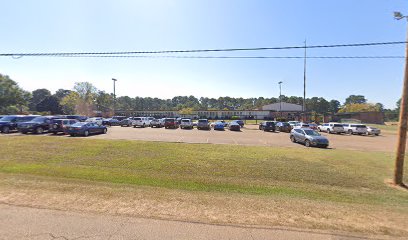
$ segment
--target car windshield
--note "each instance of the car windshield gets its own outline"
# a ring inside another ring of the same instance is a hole
[[[165,122],[174,122],[176,120],[174,119],[165,119]]]
[[[183,119],[182,122],[190,123],[189,122],[191,121],[187,119]]]
[[[313,130],[306,129],[305,131],[304,129],[305,134],[311,136],[319,136],[321,135],[317,132]]]
[[[17,122],[25,122],[33,120],[33,119],[37,117],[31,116],[29,117],[21,117],[16,119]]]
[[[73,124],[72,123],[72,127],[81,127],[89,123],[83,122],[78,122]]]
[[[36,122],[40,123],[45,121],[47,119],[43,117],[37,117],[33,119],[32,118],[31,122]]]
[[[12,121],[17,118],[14,116],[6,116],[2,118],[1,117],[1,121]]]
[[[207,120],[200,120],[197,122],[202,123],[207,123]]]
[[[341,124],[334,124],[333,127],[343,127],[343,125]]]
[[[273,126],[275,124],[272,122],[266,122],[265,125],[269,126]]]
[[[139,121],[143,119],[139,118],[134,118],[134,120],[135,120]]]

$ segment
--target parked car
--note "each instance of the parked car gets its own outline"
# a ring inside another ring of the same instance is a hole
[[[212,127],[214,130],[224,130],[225,125],[223,125],[225,124],[219,121],[217,122],[215,122]]]
[[[39,116],[29,121],[25,122],[18,123],[17,127],[18,131],[24,134],[31,132],[37,134],[41,134],[48,131],[52,120],[61,117],[55,117]]]
[[[134,128],[138,127],[145,128],[146,126],[150,126],[150,122],[148,118],[146,117],[134,117],[132,123],[132,125]]]
[[[198,121],[193,121],[193,127],[197,127],[198,123]]]
[[[367,134],[370,135],[374,135],[379,136],[381,134],[381,130],[377,128],[369,126],[367,126]]]
[[[310,126],[308,127],[314,130],[317,130],[318,126],[317,124],[313,123],[309,123],[308,125]]]
[[[174,118],[165,118],[164,123],[165,130],[166,129],[172,128],[176,129],[180,126],[179,125],[176,119]]]
[[[344,129],[346,133],[351,134],[366,135],[368,131],[366,126],[362,124],[352,124],[346,123],[348,124],[342,124]]]
[[[188,129],[193,129],[193,124],[191,120],[192,119],[181,119],[181,121],[180,128],[183,129],[187,128]]]
[[[287,122],[278,122],[276,125],[276,129],[280,131],[281,132],[285,132],[290,133],[291,129],[292,131],[292,126]]]
[[[83,122],[87,120],[89,118],[85,116],[75,115],[68,115],[66,116],[65,117],[65,118],[70,119],[75,119],[81,122]]]
[[[102,120],[102,125],[109,126],[116,126],[120,125],[120,121],[117,119],[111,118],[107,118]]]
[[[117,119],[119,122],[129,117],[123,116],[112,116],[113,119]]]
[[[242,129],[244,126],[244,121],[242,120],[234,120],[230,122],[235,122],[239,124]]]
[[[89,118],[84,121],[87,122],[91,122],[95,123],[99,125],[103,125],[103,118],[99,117],[91,117],[93,118]]]
[[[152,121],[156,118],[152,117],[147,117],[147,121],[149,122],[149,127],[151,122]]]
[[[150,126],[151,128],[155,127],[158,128],[164,127],[164,120],[162,119],[154,119],[150,122]]]
[[[209,119],[199,119],[197,125],[197,129],[199,130],[203,129],[210,130],[210,124],[208,120]]]
[[[80,121],[76,120],[77,119],[52,119],[50,124],[48,132],[50,133],[57,134],[61,132],[64,133],[66,128]]]
[[[259,124],[259,130],[268,131],[270,131],[275,132],[276,128],[276,126],[275,122],[271,121],[264,121]]]
[[[101,133],[106,134],[107,132],[107,127],[102,125],[100,125],[94,122],[78,122],[66,128],[65,132],[68,134],[72,136],[76,136],[81,135],[86,137],[92,134],[96,134]]]
[[[310,125],[306,123],[300,122],[301,123],[297,123],[296,126],[295,124],[293,128],[310,128]]]
[[[132,124],[133,118],[131,117],[124,119],[120,121],[120,126],[122,127],[126,127],[124,126],[128,127],[132,126]]]
[[[338,123],[325,123],[323,124],[318,126],[318,131],[322,132],[326,132],[330,134],[331,133],[339,133],[337,134],[345,133],[345,130],[342,124]]]
[[[37,115],[7,115],[9,116],[4,116],[0,121],[0,131],[7,134],[13,131],[16,131],[17,129],[18,123],[23,122],[27,122],[39,116]]]
[[[300,123],[299,121],[291,121],[287,122],[292,126],[292,128],[296,125]]]
[[[325,137],[320,135],[319,133],[312,129],[308,128],[295,128],[297,129],[292,129],[290,134],[290,138],[292,142],[297,143],[297,142],[305,144],[306,147],[314,146],[319,147],[323,147],[325,148],[329,146],[329,140]]]
[[[240,131],[241,129],[241,127],[238,123],[234,122],[230,122],[228,125],[228,129],[231,131]]]

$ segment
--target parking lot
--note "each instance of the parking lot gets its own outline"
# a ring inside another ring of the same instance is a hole
[[[244,145],[278,147],[304,147],[303,145],[290,142],[289,133],[271,132],[260,131],[257,125],[246,125],[240,132],[225,130],[226,131],[202,130],[198,130],[195,128],[191,130],[183,129],[145,128],[119,127],[120,126],[108,127],[108,134],[92,135],[86,139],[114,139],[169,142],[188,143],[219,144]],[[371,151],[392,152],[395,150],[396,142],[396,135],[385,133],[379,136],[366,136],[342,134],[334,134],[320,133],[329,138],[330,144],[329,149],[339,149]],[[43,135],[28,134],[33,136],[56,137],[71,137],[67,135],[63,135],[41,134]],[[19,133],[12,133],[10,134],[0,134],[0,136],[26,136]]]

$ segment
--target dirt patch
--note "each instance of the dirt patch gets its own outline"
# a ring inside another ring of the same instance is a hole
[[[338,204],[334,205],[327,202],[279,197],[271,197],[247,195],[183,191],[158,188],[115,185],[67,180],[50,181],[46,178],[2,174],[0,182],[0,202],[14,205],[84,212],[92,212],[119,215],[144,217],[162,219],[221,224],[234,224],[273,227],[278,226],[360,233],[365,235],[374,234],[401,236],[408,236],[408,221],[408,209],[389,208],[374,206],[362,206],[354,204]]]

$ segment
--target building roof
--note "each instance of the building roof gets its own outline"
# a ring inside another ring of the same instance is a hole
[[[275,103],[263,106],[262,109],[263,110],[275,111],[290,112],[298,112],[302,111],[302,106],[297,104],[293,104],[284,102],[280,103]]]

